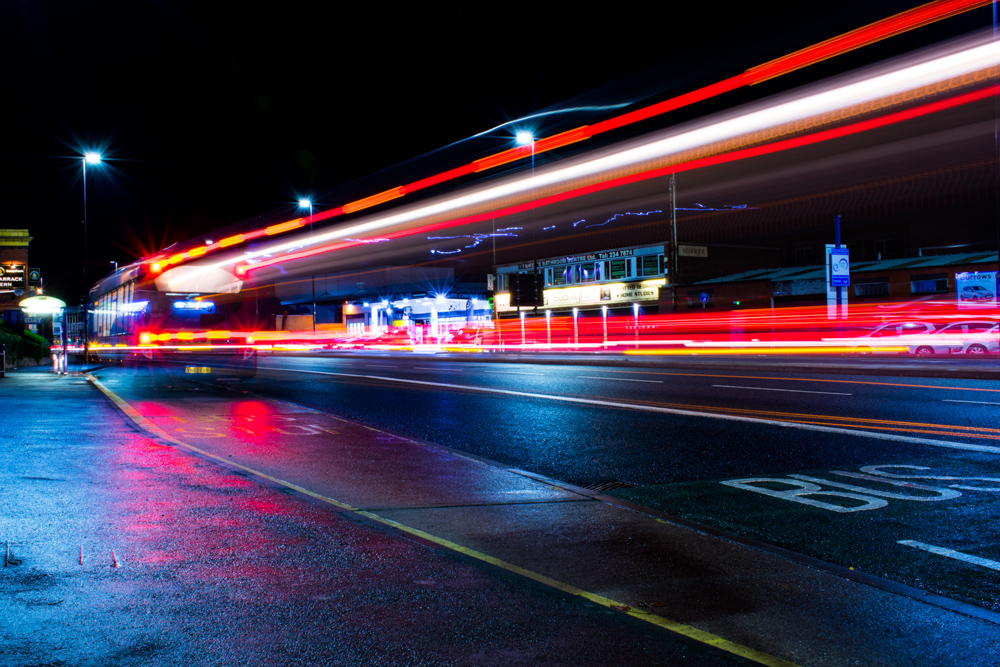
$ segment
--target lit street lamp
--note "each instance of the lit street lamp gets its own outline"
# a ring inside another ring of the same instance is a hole
[[[84,296],[83,315],[84,363],[86,363],[89,350],[89,282],[87,266],[88,260],[87,207],[87,197],[86,178],[88,165],[96,166],[102,163],[102,154],[92,151],[87,151],[82,158],[83,188],[83,214],[84,236]]]
[[[308,208],[309,212],[310,236],[312,236],[313,205],[311,199],[303,198],[298,201],[299,208]],[[313,271],[312,280],[312,317],[313,331],[315,334],[316,328],[316,311],[315,288],[315,274]]]

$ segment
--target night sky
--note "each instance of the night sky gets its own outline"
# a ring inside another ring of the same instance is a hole
[[[172,244],[284,206],[292,218],[299,196],[314,196],[318,210],[434,173],[512,145],[509,130],[423,158],[374,179],[352,182],[501,124],[567,102],[596,105],[653,100],[671,91],[688,90],[920,3],[910,2],[848,3],[786,12],[784,3],[664,3],[652,14],[631,3],[608,4],[599,12],[577,3],[548,8],[528,5],[467,5],[441,10],[414,3],[401,9],[385,3],[271,3],[265,9],[226,0],[187,3],[168,0],[74,1],[10,0],[0,7],[4,133],[0,187],[0,227],[28,228],[33,236],[30,264],[41,268],[48,293],[76,304],[82,289],[83,201],[80,154],[85,149],[101,149],[109,162],[87,172],[90,282],[114,269],[111,261],[124,263]],[[880,47],[890,53],[951,33],[989,24],[989,8]],[[872,50],[809,73],[810,78],[860,64],[880,53]],[[566,129],[554,120],[538,128],[542,136]]]

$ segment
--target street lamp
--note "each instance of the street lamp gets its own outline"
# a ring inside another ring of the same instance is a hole
[[[639,303],[633,303],[634,320],[635,334],[635,347],[638,348],[639,346]]]
[[[305,198],[301,198],[298,202],[299,208],[308,208],[309,212],[310,236],[312,236],[313,205],[311,199]],[[315,288],[315,275],[313,272],[312,279],[312,317],[313,331],[315,334],[316,328],[316,311]]]
[[[84,361],[86,365],[89,349],[89,282],[87,266],[88,261],[87,206],[87,197],[86,178],[88,165],[97,166],[102,163],[102,157],[100,153],[92,151],[84,152],[82,159],[83,189],[83,214],[84,236],[84,298],[83,315]]]
[[[572,310],[573,319],[574,339],[574,349],[577,349],[579,341],[578,338],[578,320],[577,322],[578,314],[578,310],[575,306]]]
[[[607,348],[608,341],[607,324],[607,318],[608,308],[606,305],[602,305],[603,325],[603,338],[604,348]]]

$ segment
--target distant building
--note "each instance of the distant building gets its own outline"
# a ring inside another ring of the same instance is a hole
[[[18,305],[21,299],[33,292],[35,280],[29,280],[29,244],[32,239],[27,229],[0,229],[0,321],[9,326],[22,326],[24,322],[23,317]]]

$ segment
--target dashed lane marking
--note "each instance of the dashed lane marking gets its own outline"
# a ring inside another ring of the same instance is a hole
[[[643,383],[663,383],[663,381],[657,380],[650,380],[627,378],[592,376],[576,376],[580,379],[594,379],[612,381],[638,382]]]
[[[912,540],[901,540],[897,543],[916,548],[945,557],[977,565],[994,570],[1000,570],[1000,562],[959,552],[954,550],[936,546]]]
[[[713,387],[720,388],[727,388],[770,391],[798,393],[832,395],[847,396],[851,396],[854,395],[850,393],[834,392],[830,392],[803,390],[799,390],[779,388],[771,388],[744,386],[722,385],[712,385]]]
[[[255,476],[369,520],[420,538],[429,542],[591,602],[620,612],[696,641],[769,667],[799,667],[796,664],[730,641],[715,635],[643,610],[636,609],[617,601],[582,589],[423,531],[336,500],[214,454],[174,438],[145,418],[124,400],[106,387],[90,373],[87,378],[132,421],[142,429],[177,446],[194,452],[225,465],[237,468]]]
[[[942,402],[966,403],[971,404],[994,405],[1000,405],[1000,402],[976,401],[961,400],[951,399],[942,399]]]

